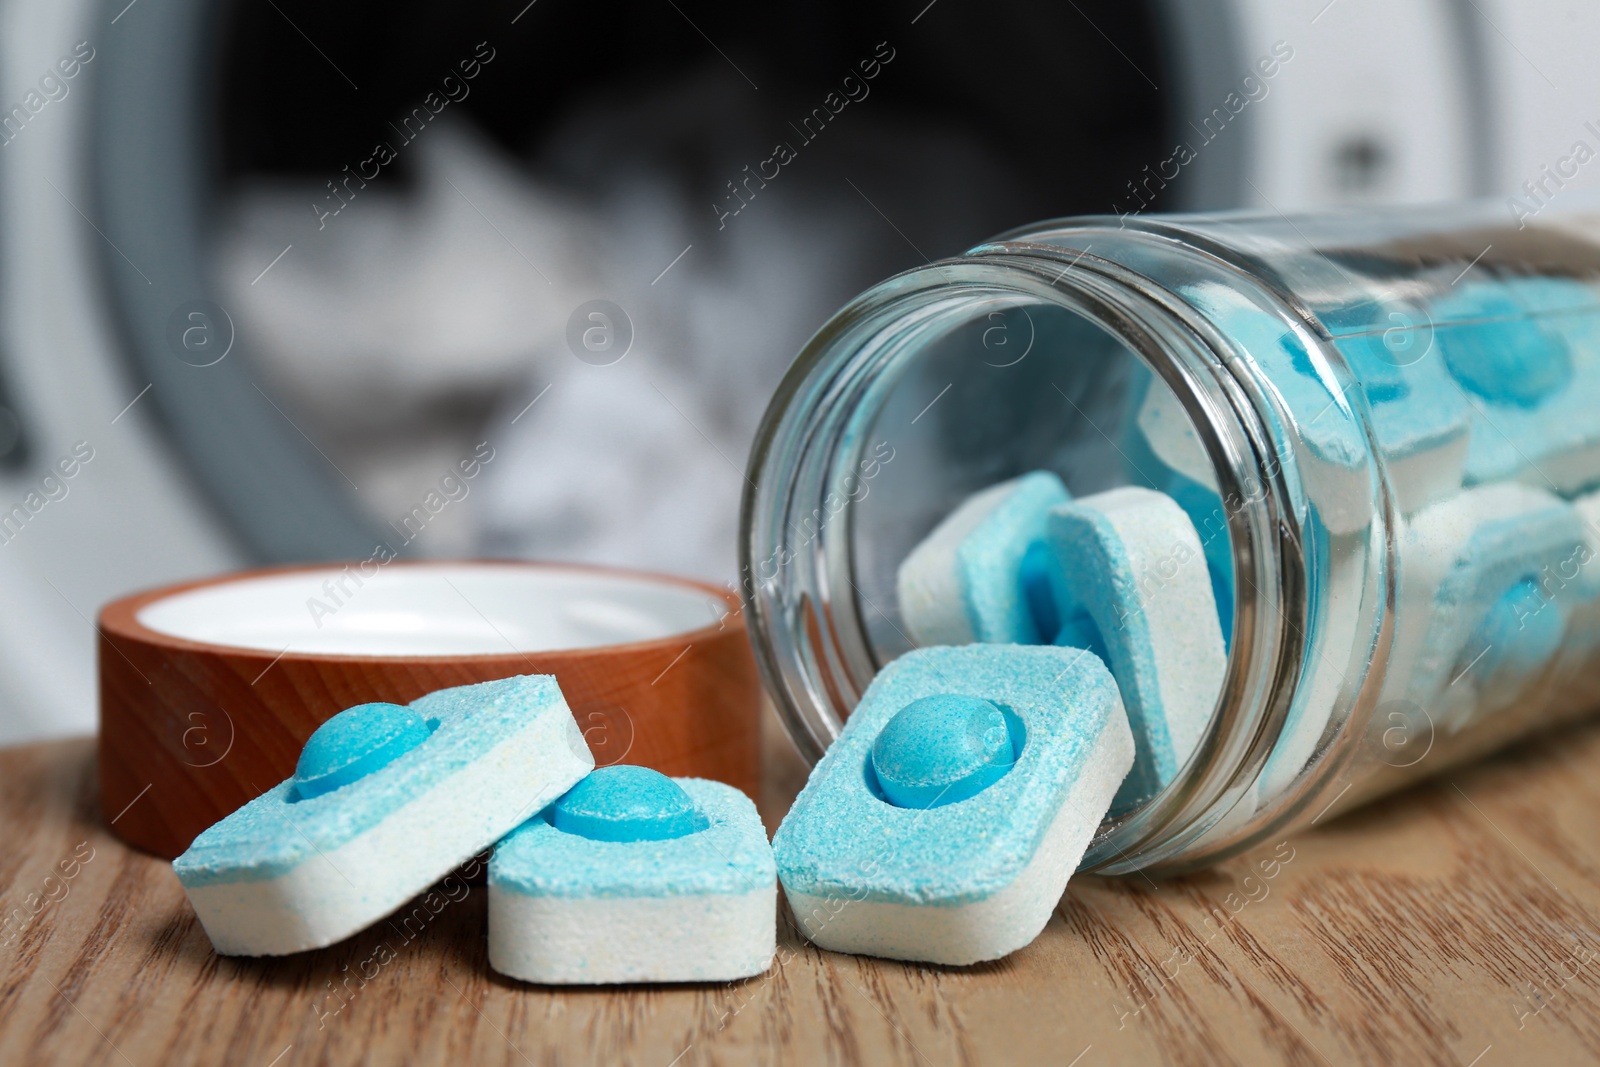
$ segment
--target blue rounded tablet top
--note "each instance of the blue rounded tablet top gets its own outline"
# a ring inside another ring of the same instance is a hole
[[[1456,300],[1444,303],[1442,313],[1459,316],[1466,321],[1442,322],[1436,329],[1436,339],[1452,376],[1466,389],[1492,403],[1532,407],[1551,394],[1565,387],[1573,376],[1572,356],[1562,335],[1547,330],[1507,293],[1479,285]]]
[[[937,694],[920,698],[904,706],[885,724],[871,747],[872,768],[884,797],[897,807],[922,809],[945,806],[972,797],[1003,777],[1014,765],[1015,756],[1006,716],[995,704],[981,698],[951,694]]]
[[[323,723],[308,739],[298,760],[293,780],[296,794],[301,798],[315,797],[352,783],[380,769],[418,746],[431,735],[424,718],[413,708],[389,703],[368,703],[344,710]]]
[[[1499,682],[1516,683],[1531,675],[1556,655],[1564,635],[1565,621],[1561,605],[1546,597],[1537,580],[1525,578],[1512,587],[1489,608],[1460,654],[1464,664],[1457,672],[1476,666],[1475,673],[1492,684]]]
[[[641,766],[617,765],[594,770],[552,805],[545,818],[558,830],[599,841],[622,842],[654,841],[681,838],[708,826],[683,788],[664,774]]]

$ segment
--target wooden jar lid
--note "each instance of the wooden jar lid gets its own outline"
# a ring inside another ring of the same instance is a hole
[[[129,843],[169,859],[181,853],[200,831],[291,775],[304,742],[318,725],[342,709],[372,700],[405,703],[438,689],[522,674],[554,674],[599,764],[638,763],[672,775],[714,778],[756,795],[759,774],[758,719],[760,688],[736,595],[705,582],[604,568],[512,562],[394,562],[365,564],[298,566],[255,570],[138,593],[104,606],[99,621],[101,807],[114,833]]]

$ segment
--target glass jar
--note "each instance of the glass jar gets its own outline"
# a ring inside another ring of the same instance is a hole
[[[878,284],[837,314],[805,347],[772,401],[750,459],[741,530],[744,591],[757,659],[797,745],[815,762],[879,668],[910,648],[896,598],[896,569],[920,540],[965,497],[1005,479],[1041,468],[1058,474],[1075,497],[1131,483],[1166,491],[1191,517],[1205,554],[1171,566],[1207,566],[1229,652],[1226,676],[1208,727],[1182,772],[1156,794],[1106,817],[1083,863],[1088,871],[1179,870],[1215,860],[1591,709],[1600,650],[1600,526],[1600,476],[1600,203],[1570,191],[1553,200],[1289,217],[1259,213],[1070,219],[1031,226]]]

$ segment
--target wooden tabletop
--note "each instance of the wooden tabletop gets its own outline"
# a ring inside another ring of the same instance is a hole
[[[90,742],[50,743],[0,752],[0,905],[11,920],[0,928],[0,1063],[160,1065],[224,1063],[268,1067],[367,1062],[672,1065],[761,1063],[1047,1064],[1382,1063],[1469,1065],[1593,1062],[1600,1054],[1600,724],[1549,737],[1287,839],[1200,875],[1153,884],[1142,878],[1076,878],[1038,941],[1004,961],[965,969],[930,968],[819,952],[802,943],[781,907],[778,961],[768,975],[731,985],[558,990],[506,981],[486,968],[484,889],[476,887],[408,941],[385,926],[328,949],[271,961],[216,957],[167,864],[117,844],[98,819]],[[794,768],[777,768],[775,789],[793,789]]]

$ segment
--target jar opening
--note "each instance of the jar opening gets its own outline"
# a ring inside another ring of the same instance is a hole
[[[1306,652],[1308,544],[1292,468],[1272,459],[1285,452],[1273,426],[1258,414],[1270,405],[1211,322],[1126,267],[1095,257],[1089,232],[1079,248],[1007,243],[900,275],[869,291],[837,315],[805,348],[773,401],[753,451],[744,505],[743,570],[752,634],[763,672],[799,748],[814,762],[831,741],[879,668],[913,647],[895,588],[899,566],[929,531],[972,494],[1031,471],[1054,471],[1074,499],[1133,484],[1168,492],[1193,520],[1201,551],[1178,545],[1138,577],[1158,608],[1161,589],[1179,573],[1208,576],[1229,656],[1209,722],[1184,765],[1165,786],[1114,808],[1101,827],[1082,867],[1114,873],[1160,865],[1203,838],[1227,846],[1229,826],[1242,826],[1255,811],[1256,786],[1288,713]],[[1196,489],[1188,502],[1173,487]]]

